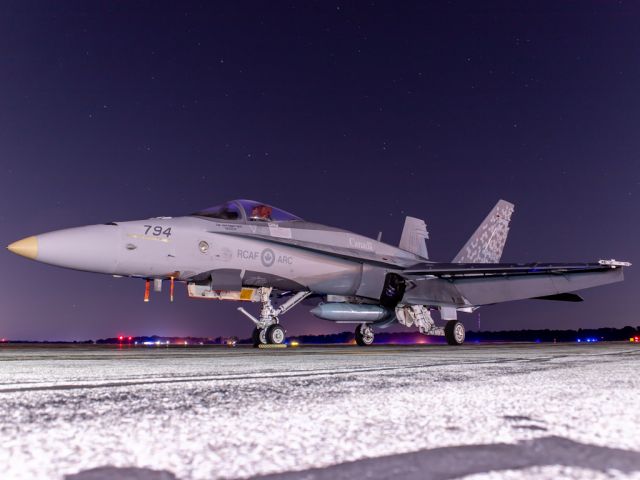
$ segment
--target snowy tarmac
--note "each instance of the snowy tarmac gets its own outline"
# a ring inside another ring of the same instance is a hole
[[[305,347],[283,350],[213,347],[108,347],[96,346],[50,347],[0,346],[0,462],[2,479],[202,479],[225,478],[383,479],[390,478],[441,479],[640,478],[640,344],[605,344],[546,345],[536,344],[442,346]]]

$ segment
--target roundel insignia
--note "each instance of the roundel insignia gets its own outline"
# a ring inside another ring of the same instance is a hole
[[[275,261],[275,253],[269,248],[265,248],[261,253],[261,260],[262,264],[266,267],[269,267],[273,265]]]

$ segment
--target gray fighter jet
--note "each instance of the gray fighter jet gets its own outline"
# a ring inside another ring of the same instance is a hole
[[[186,283],[189,297],[261,303],[257,318],[240,306],[239,311],[254,323],[253,345],[285,343],[285,331],[280,322],[280,317],[305,299],[316,306],[310,311],[317,317],[338,323],[356,323],[355,335],[358,346],[370,345],[374,340],[374,328],[384,328],[396,323],[409,327],[415,326],[422,334],[444,336],[450,345],[461,345],[465,338],[465,327],[457,320],[458,312],[472,312],[481,306],[522,299],[581,301],[574,291],[623,280],[623,268],[630,263],[606,260],[590,263],[500,263],[514,205],[501,199],[450,263],[430,262],[425,241],[428,237],[425,221],[407,216],[398,248],[351,232],[306,221],[290,213],[262,203],[248,200],[235,200],[182,217],[158,217],[145,220],[109,223],[54,231],[20,240],[8,246],[10,251],[28,258],[71,269],[146,279],[145,301],[149,300],[151,281],[155,291],[161,291],[163,281],[169,281],[172,301],[175,281]],[[437,326],[431,314],[437,310],[444,326]]]

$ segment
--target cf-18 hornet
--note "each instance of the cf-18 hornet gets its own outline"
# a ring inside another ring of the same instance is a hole
[[[285,331],[279,319],[300,302],[313,305],[312,314],[327,321],[356,324],[355,337],[358,345],[365,346],[374,343],[374,328],[384,328],[396,323],[408,327],[414,326],[424,335],[444,336],[450,345],[461,345],[465,338],[465,328],[458,318],[458,312],[472,312],[482,306],[522,299],[582,301],[575,291],[623,280],[623,269],[630,263],[606,260],[588,263],[500,263],[515,205],[503,200],[499,201],[451,262],[434,262],[429,259],[426,243],[428,234],[425,221],[407,216],[398,247],[348,231],[306,221],[290,213],[263,203],[247,200],[235,200],[182,217],[158,217],[145,220],[106,223],[54,231],[22,239],[8,246],[13,253],[42,262],[71,269],[145,279],[144,301],[148,301],[152,283],[155,291],[161,291],[163,282],[168,281],[172,301],[175,282],[186,283],[188,297],[261,303],[257,317],[242,307],[237,309],[255,325],[252,337],[254,345],[286,343]],[[438,325],[431,315],[438,310]]]

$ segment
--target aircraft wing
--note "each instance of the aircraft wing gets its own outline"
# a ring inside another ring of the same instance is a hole
[[[606,271],[625,266],[631,266],[626,262],[609,263],[613,261],[601,260],[600,262],[588,263],[528,263],[524,264],[512,263],[425,263],[412,266],[402,272],[408,275],[431,275],[440,277],[453,278],[485,276],[531,275],[553,273],[558,274],[565,274],[571,272],[589,272]]]
[[[515,300],[546,297],[552,299],[561,299],[563,294],[623,280],[623,267],[631,265],[626,262],[618,262],[611,260],[602,260],[598,262],[587,263],[469,264],[457,264],[427,263],[415,265],[403,271],[402,275],[409,283],[403,301],[414,304],[446,304],[460,306],[479,306]],[[567,299],[576,297],[563,297]]]

